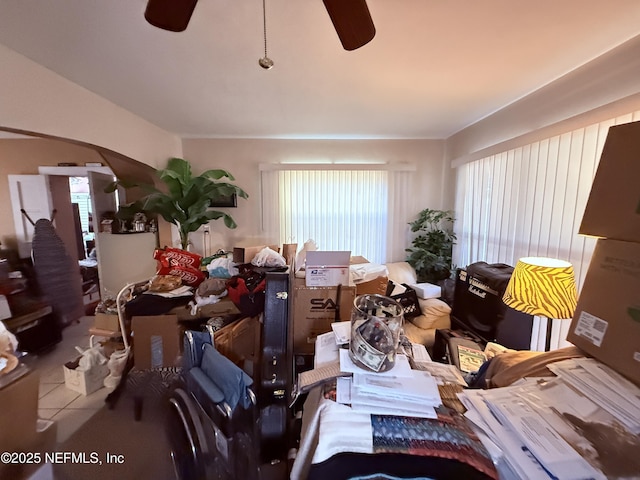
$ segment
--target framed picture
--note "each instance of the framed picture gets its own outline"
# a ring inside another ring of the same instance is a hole
[[[231,195],[223,197],[211,202],[210,207],[237,207],[237,196],[235,193]]]

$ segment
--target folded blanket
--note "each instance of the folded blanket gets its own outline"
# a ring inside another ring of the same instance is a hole
[[[529,377],[545,377],[554,376],[552,372],[547,368],[547,364],[563,360],[580,357],[584,357],[586,354],[574,346],[567,347],[547,352],[525,351],[516,351],[503,353],[493,358],[490,362],[485,375],[487,386],[491,388],[507,386],[522,378]]]

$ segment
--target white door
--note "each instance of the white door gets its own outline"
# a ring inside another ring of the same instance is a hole
[[[50,219],[53,208],[47,177],[43,175],[8,175],[11,202],[19,254],[21,258],[29,258],[31,254],[31,246],[34,229],[32,224],[29,220],[20,210],[24,210],[34,223],[41,218]]]

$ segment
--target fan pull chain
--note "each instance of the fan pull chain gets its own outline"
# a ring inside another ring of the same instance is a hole
[[[263,68],[267,70],[273,68],[274,62],[268,57],[267,52],[267,39],[266,16],[266,0],[262,0],[263,6],[263,22],[264,44],[264,57],[259,59],[259,65]]]

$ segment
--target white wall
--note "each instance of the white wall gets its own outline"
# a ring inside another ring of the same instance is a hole
[[[238,207],[227,210],[239,224],[237,230],[227,230],[221,221],[211,221],[211,233],[212,249],[265,244],[270,243],[270,239],[264,238],[261,229],[260,180],[259,163],[298,162],[324,162],[328,161],[359,162],[365,161],[415,164],[417,168],[414,183],[413,215],[425,208],[442,209],[453,208],[453,172],[444,161],[443,142],[438,140],[283,140],[251,139],[184,139],[183,144],[184,157],[190,161],[196,174],[208,169],[221,168],[228,170],[236,177],[236,184],[249,193],[249,200],[238,199]],[[201,251],[202,234],[197,231],[192,240],[197,251]]]
[[[157,127],[93,93],[65,79],[0,44],[0,128],[12,128],[80,141],[112,150],[154,167],[165,162],[168,157],[181,155],[181,145],[178,137]]]
[[[489,156],[519,146],[601,121],[636,110],[640,104],[640,35],[555,81],[446,139],[446,157],[454,166]]]

